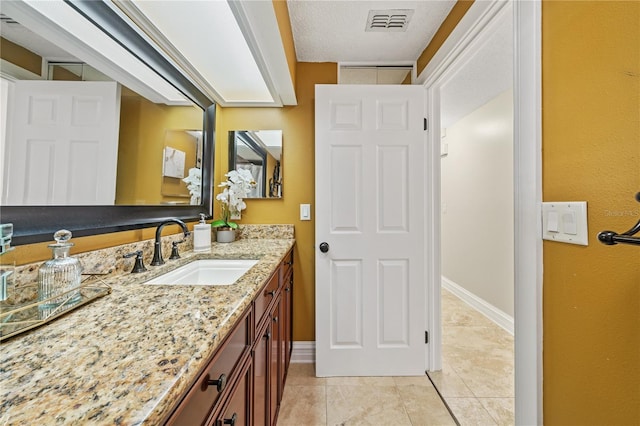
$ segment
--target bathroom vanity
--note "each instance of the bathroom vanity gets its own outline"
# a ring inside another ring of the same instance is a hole
[[[102,280],[112,288],[112,293],[37,329],[3,342],[0,347],[1,418],[4,424],[155,424],[189,425],[196,424],[275,425],[291,352],[293,274],[293,239],[277,239],[242,239],[230,244],[213,244],[211,253],[185,253],[181,258],[136,274],[119,274]],[[146,281],[196,260],[210,258],[225,259],[257,259],[257,263],[234,284],[215,286],[189,285],[147,285]]]

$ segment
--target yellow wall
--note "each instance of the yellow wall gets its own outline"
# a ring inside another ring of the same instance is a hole
[[[166,197],[162,195],[162,184],[165,179],[162,177],[163,153],[167,130],[193,130],[202,129],[202,110],[196,107],[169,106],[160,104],[155,104],[137,95],[121,97],[121,113],[116,190],[116,204],[121,205],[157,204],[168,201],[188,202],[188,198]],[[185,173],[195,164],[195,153],[191,152],[186,160]],[[178,182],[177,186],[183,185],[186,189],[186,184]]]
[[[589,246],[585,247],[544,241],[544,422],[548,425],[638,425],[640,421],[640,248],[631,246],[605,246],[596,241],[596,233],[607,228],[621,233],[640,220],[640,204],[632,198],[640,189],[640,1],[603,2],[545,1],[542,9],[543,119],[543,196],[545,201],[586,200],[588,205]]]
[[[288,9],[286,0],[273,0],[274,9],[278,23],[280,33],[292,81],[295,88],[296,82],[296,69],[297,61],[294,42]]]
[[[435,54],[446,40],[450,34],[471,6],[474,0],[458,0],[429,43],[417,60],[417,76],[421,73]]]
[[[42,69],[42,57],[4,38],[0,37],[0,57],[5,60],[38,75],[41,75]]]
[[[228,170],[228,131],[232,130],[283,129],[283,198],[246,200],[247,209],[242,212],[242,219],[239,224],[256,223],[295,224],[296,248],[294,270],[295,277],[294,304],[294,339],[300,341],[311,341],[315,339],[315,288],[314,243],[315,221],[299,221],[299,204],[306,203],[314,205],[315,192],[314,161],[314,102],[315,84],[337,84],[337,63],[298,63],[296,91],[298,105],[284,108],[218,108],[216,124],[216,185],[221,181],[222,175]],[[219,217],[219,203],[215,203],[216,213]],[[216,186],[215,195],[219,192]]]

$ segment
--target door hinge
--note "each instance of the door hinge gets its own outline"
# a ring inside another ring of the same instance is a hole
[[[425,331],[425,344],[428,344],[429,342],[429,332],[427,331]]]
[[[424,129],[425,131],[428,130],[428,120],[425,116],[424,121]]]

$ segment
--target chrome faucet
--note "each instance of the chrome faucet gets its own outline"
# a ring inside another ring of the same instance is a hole
[[[153,259],[151,265],[157,266],[165,263],[162,256],[161,245],[161,233],[164,226],[168,224],[174,223],[182,227],[182,229],[186,238],[190,233],[185,223],[178,219],[173,218],[163,221],[157,228],[155,238]]]

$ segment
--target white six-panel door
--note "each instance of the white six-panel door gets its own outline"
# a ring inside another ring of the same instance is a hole
[[[315,145],[316,161],[316,375],[324,376],[425,375],[425,319],[426,315],[424,255],[425,241],[424,225],[425,133],[423,126],[424,110],[424,90],[421,86],[317,85],[316,90]],[[327,243],[328,249],[325,253],[320,250],[321,243]]]
[[[34,81],[18,81],[14,83],[13,99],[9,99],[11,110],[10,122],[11,136],[7,140],[5,155],[5,175],[2,200],[2,205],[114,205],[115,197],[120,113],[120,89],[117,82],[53,81],[38,80]]]

